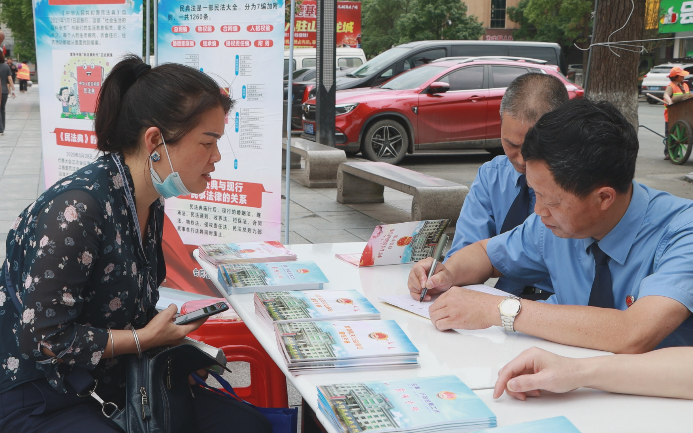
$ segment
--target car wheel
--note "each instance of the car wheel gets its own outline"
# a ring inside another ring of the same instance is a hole
[[[649,104],[653,104],[654,105],[659,103],[660,102],[656,100],[649,97],[646,98]]]
[[[498,148],[493,148],[485,149],[486,151],[495,157],[496,156],[505,155],[504,148],[502,147]]]
[[[406,129],[398,122],[393,120],[380,120],[373,124],[367,131],[365,135],[362,147],[363,154],[369,159],[373,161],[386,162],[392,164],[397,164],[402,161],[408,148],[408,138]]]

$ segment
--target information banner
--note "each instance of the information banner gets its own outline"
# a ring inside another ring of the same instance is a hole
[[[281,156],[283,91],[282,84],[283,59],[282,34],[284,19],[284,0],[257,2],[245,0],[223,3],[216,0],[159,0],[158,64],[169,62],[184,64],[206,73],[218,83],[220,92],[229,94],[236,103],[227,116],[225,133],[217,143],[222,157],[204,193],[166,200],[167,224],[164,235],[167,270],[166,287],[207,294],[199,277],[206,276],[190,254],[199,244],[279,240],[281,229]]]
[[[342,47],[361,48],[361,2],[351,1],[337,1],[337,37],[336,41],[337,47]],[[304,0],[301,5],[297,6],[299,10],[295,18],[294,48],[316,48],[316,15],[317,5],[316,0]],[[285,49],[288,49],[290,44],[289,29],[290,24],[286,22],[285,27],[284,39]]]
[[[42,141],[45,183],[46,188],[85,165],[93,162],[96,157],[96,137],[93,131],[93,123],[96,101],[103,81],[117,61],[128,52],[141,56],[142,38],[142,0],[33,0],[36,37],[36,55],[42,78],[39,89]]]

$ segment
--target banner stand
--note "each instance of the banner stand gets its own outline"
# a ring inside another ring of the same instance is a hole
[[[290,36],[288,85],[287,92],[287,115],[286,119],[287,131],[287,137],[285,157],[285,174],[286,178],[285,183],[285,245],[289,244],[290,222],[290,175],[291,165],[290,161],[291,157],[290,152],[291,147],[292,117],[292,109],[293,103],[292,92],[293,72],[292,67],[293,63],[294,43],[295,21],[295,0],[291,0],[290,14]]]

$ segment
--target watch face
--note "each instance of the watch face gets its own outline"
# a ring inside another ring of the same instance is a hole
[[[500,307],[500,311],[502,315],[509,316],[514,316],[518,314],[520,310],[521,304],[519,300],[510,298],[512,299],[506,299],[501,302]]]

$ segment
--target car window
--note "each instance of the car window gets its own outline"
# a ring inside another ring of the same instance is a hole
[[[316,67],[316,59],[314,58],[304,58],[302,61],[302,67],[306,68],[307,67]]]
[[[304,69],[306,68],[302,69],[299,69],[293,72],[292,80],[297,80],[302,75],[309,71],[309,69]],[[284,77],[285,80],[288,80],[288,75],[287,73]]]
[[[426,65],[401,74],[396,77],[382,86],[380,88],[396,90],[406,90],[418,88],[433,77],[445,71],[446,67],[440,66]]]
[[[303,77],[303,81],[307,81],[314,80],[316,77],[316,72],[317,71],[313,70],[309,72]]]
[[[651,73],[668,73],[671,69],[673,67],[666,66],[668,67],[656,67],[652,69]]]
[[[508,87],[513,80],[521,75],[528,73],[528,70],[525,68],[502,66],[496,66],[492,66],[493,83],[492,88],[503,88]]]
[[[408,48],[393,48],[384,52],[370,60],[354,71],[350,74],[357,77],[365,77],[371,75],[385,67],[397,61],[405,53],[411,50]]]
[[[459,69],[436,81],[446,82],[446,83],[450,84],[450,91],[469,90],[479,89],[483,88],[483,82],[484,70],[483,66],[477,66],[473,67],[467,67]]]
[[[394,68],[390,68],[382,73],[380,76],[380,78],[390,78],[393,76]]]
[[[284,59],[284,74],[285,76],[288,75],[289,71],[289,59]],[[292,71],[296,69],[296,61],[294,58],[293,62],[293,66],[291,69]]]
[[[497,45],[475,45],[453,45],[451,49],[451,55],[456,57],[465,56],[508,56],[508,51],[507,46]]]
[[[444,48],[439,48],[418,53],[408,58],[404,61],[404,65],[403,70],[406,71],[422,65],[427,64],[434,60],[441,58],[446,57],[446,52]]]
[[[555,48],[545,47],[517,46],[509,46],[509,56],[530,58],[544,60],[551,64],[556,65],[558,64]]]
[[[693,66],[691,67],[684,68],[684,70],[690,73],[693,73]]]
[[[338,61],[338,66],[341,67],[357,67],[362,65],[362,60],[359,58],[339,58]]]

